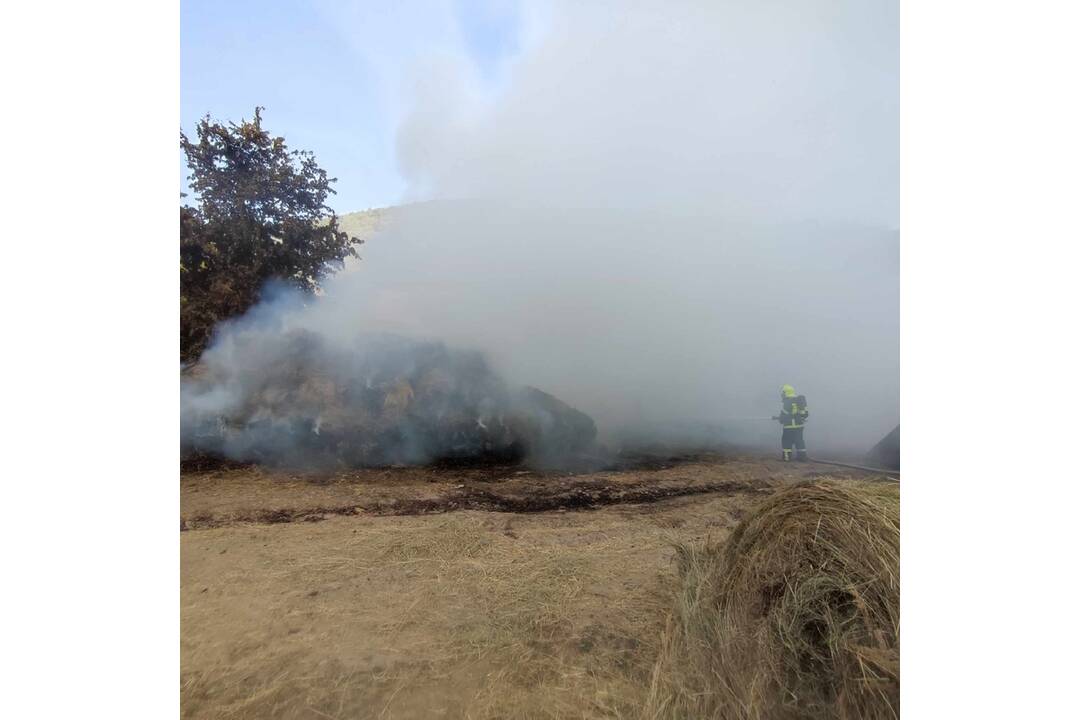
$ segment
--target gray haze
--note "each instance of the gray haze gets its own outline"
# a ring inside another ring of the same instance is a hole
[[[738,419],[776,414],[780,384],[791,383],[808,398],[811,416],[806,439],[811,450],[866,450],[899,422],[899,331],[897,6],[893,1],[766,1],[750,3],[600,2],[526,6],[523,51],[507,66],[500,88],[485,87],[467,60],[441,50],[401,73],[411,106],[398,131],[399,163],[417,203],[393,211],[381,232],[363,247],[363,260],[327,282],[320,301],[290,315],[290,325],[340,343],[383,331],[481,351],[509,383],[538,386],[594,417],[603,439],[726,440],[779,444],[776,423]]]

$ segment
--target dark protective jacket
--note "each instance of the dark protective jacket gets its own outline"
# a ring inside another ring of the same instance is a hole
[[[782,407],[779,419],[784,428],[800,428],[804,426],[807,420],[809,413],[807,408],[805,396],[801,395],[786,396],[782,400]]]

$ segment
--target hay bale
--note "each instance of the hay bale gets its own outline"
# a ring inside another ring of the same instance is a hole
[[[596,426],[590,417],[540,390],[509,386],[479,353],[391,335],[364,335],[340,343],[312,331],[260,329],[227,337],[205,352],[198,364],[181,370],[181,456],[185,459],[207,454],[241,461],[298,467],[351,467],[429,462],[445,459],[551,462],[585,451],[595,440]]]
[[[875,466],[899,470],[901,461],[900,442],[900,425],[894,429],[873,447],[866,457],[868,463]]]
[[[899,490],[896,484],[815,482],[783,490],[765,501],[740,523],[726,544],[678,548],[682,585],[663,654],[655,670],[648,717],[772,718],[897,718],[899,713]]]

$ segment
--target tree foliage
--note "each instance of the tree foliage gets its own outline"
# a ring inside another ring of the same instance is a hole
[[[206,345],[217,322],[244,312],[257,301],[260,289],[269,279],[278,279],[311,293],[317,289],[319,280],[329,272],[341,267],[347,257],[355,257],[360,240],[339,229],[337,217],[325,203],[335,181],[316,163],[313,153],[288,149],[282,137],[274,137],[262,127],[261,108],[256,108],[253,121],[223,124],[206,117],[199,122],[194,141],[181,131],[180,144],[190,169],[189,184],[198,203],[180,206],[181,356],[184,361],[197,358]]]

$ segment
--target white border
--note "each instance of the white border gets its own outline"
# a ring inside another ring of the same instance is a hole
[[[179,715],[178,494],[178,363],[177,182],[179,23],[177,3],[132,1],[20,3],[5,8],[0,51],[5,80],[4,110],[0,111],[0,138],[4,147],[3,300],[3,481],[0,528],[4,565],[3,705],[5,717],[175,717]]]
[[[1077,30],[1080,19],[1075,3],[902,2],[902,419],[904,439],[902,501],[902,710],[907,717],[1059,717],[1076,711],[1071,695],[1077,638],[1074,593],[1077,544],[1072,531],[1078,511],[1075,428],[1077,413],[1076,299],[1078,170]]]

